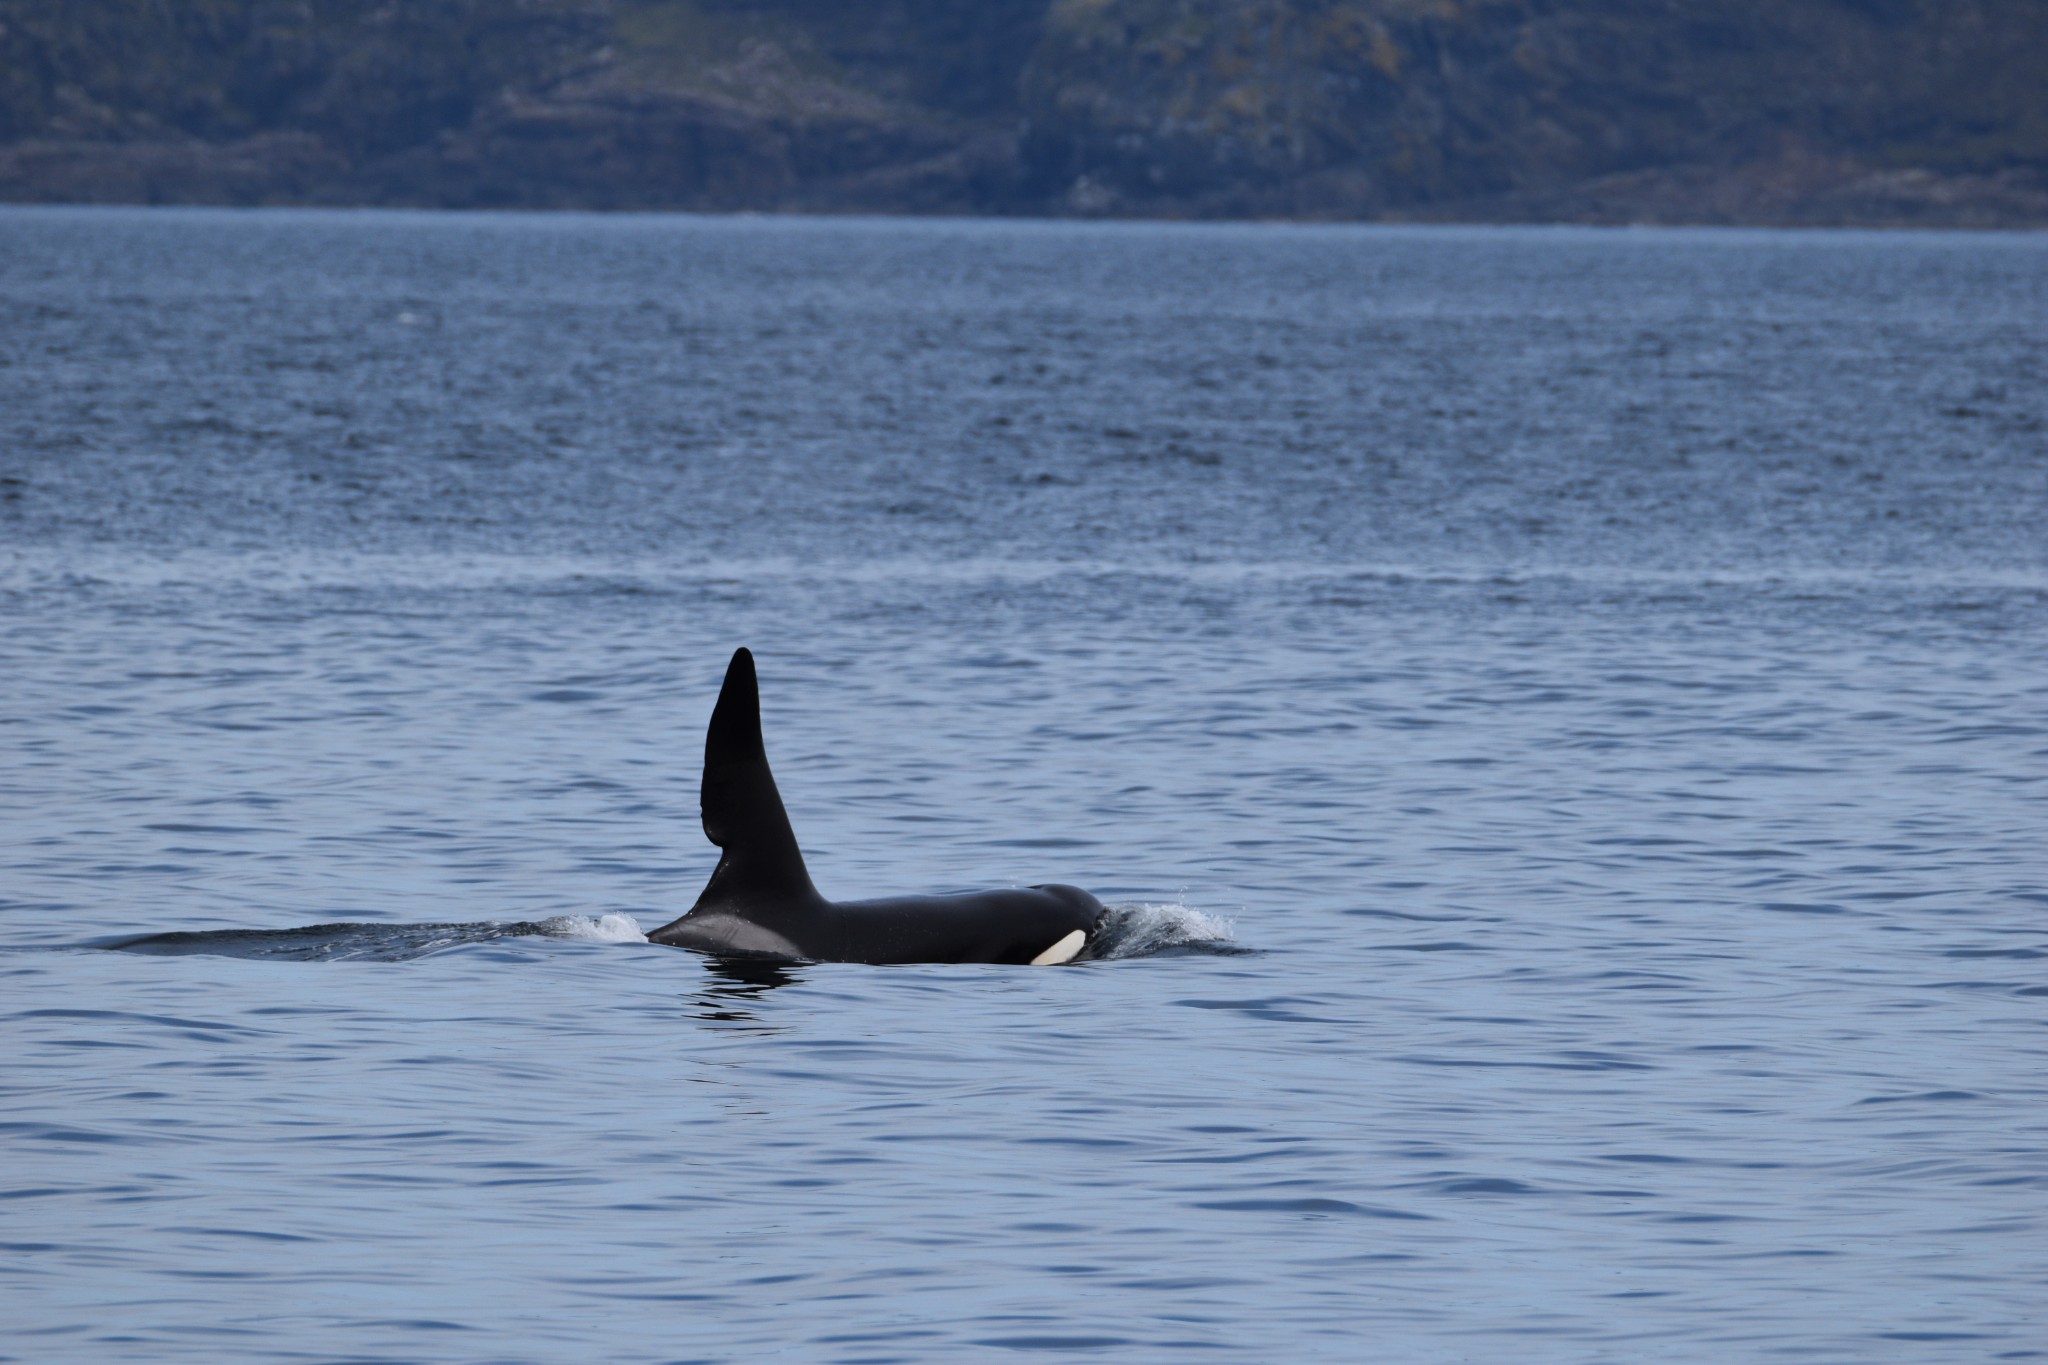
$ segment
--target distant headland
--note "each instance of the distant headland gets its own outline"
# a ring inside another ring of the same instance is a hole
[[[2048,0],[409,0],[405,3],[248,0],[0,0],[0,201],[980,214],[1211,219],[2048,227]]]

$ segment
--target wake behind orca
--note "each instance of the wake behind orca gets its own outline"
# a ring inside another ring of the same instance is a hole
[[[693,948],[713,954],[790,961],[833,961],[875,964],[928,963],[991,963],[1053,965],[1071,961],[1090,946],[1104,920],[1105,908],[1094,896],[1076,887],[1055,884],[945,896],[913,896],[849,902],[828,902],[812,883],[767,761],[761,731],[756,669],[750,651],[741,647],[731,660],[707,733],[700,797],[705,835],[723,851],[708,883],[690,912],[647,935],[650,942]]]

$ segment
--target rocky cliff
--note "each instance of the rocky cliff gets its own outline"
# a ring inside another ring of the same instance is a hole
[[[1034,126],[1026,153],[1048,189],[1065,179],[1070,202],[1179,208],[1182,212],[1384,216],[1853,217],[1863,212],[1942,212],[1939,196],[2027,199],[2048,159],[2048,5],[1991,0],[1122,0],[1067,0],[1054,7],[1024,87]]]
[[[48,200],[1636,221],[2048,224],[2048,0],[383,0],[0,0],[0,198]]]

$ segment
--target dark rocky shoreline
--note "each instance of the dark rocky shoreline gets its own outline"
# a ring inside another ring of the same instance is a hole
[[[2027,227],[2048,225],[2048,10],[2043,0],[1802,0],[1799,4],[1471,0],[881,0],[858,10],[817,0],[428,0],[380,6],[235,0],[173,8],[132,0],[0,0],[0,201],[917,213],[1325,220]]]

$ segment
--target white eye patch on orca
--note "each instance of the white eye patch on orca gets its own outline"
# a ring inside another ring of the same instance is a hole
[[[1059,965],[1072,961],[1085,946],[1087,935],[1078,929],[1069,933],[1032,959],[1029,965],[1036,966]]]

